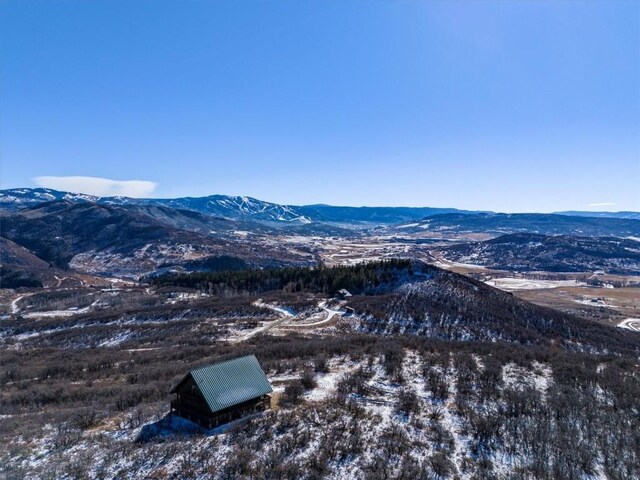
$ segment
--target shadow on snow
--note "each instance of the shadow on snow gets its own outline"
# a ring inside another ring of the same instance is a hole
[[[252,418],[255,418],[264,412],[259,412],[222,425],[212,429],[206,429],[195,423],[173,414],[169,413],[159,420],[155,422],[144,425],[136,438],[136,442],[143,443],[153,441],[160,441],[174,439],[177,437],[210,436],[222,434]]]

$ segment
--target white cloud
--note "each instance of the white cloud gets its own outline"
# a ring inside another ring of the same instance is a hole
[[[42,187],[58,190],[76,193],[81,193],[98,196],[124,196],[137,198],[150,196],[155,190],[158,184],[150,181],[136,180],[131,180],[121,181],[97,177],[71,176],[40,176],[33,179],[36,184]]]
[[[612,202],[603,202],[601,203],[593,203],[586,205],[589,207],[600,207],[611,206],[615,206],[616,204]]]

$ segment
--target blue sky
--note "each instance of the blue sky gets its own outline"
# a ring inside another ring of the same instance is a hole
[[[277,1],[63,1],[5,0],[0,3],[0,187],[63,185],[75,190],[110,191],[159,197],[198,196],[217,193],[247,195],[279,203],[308,204],[439,206],[506,211],[549,211],[569,209],[640,210],[640,2],[515,2]],[[107,180],[55,179],[39,177],[92,177],[137,183],[118,184]]]

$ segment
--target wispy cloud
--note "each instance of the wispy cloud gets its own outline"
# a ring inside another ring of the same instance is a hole
[[[151,195],[157,187],[157,183],[141,180],[128,180],[122,181],[96,177],[74,176],[40,176],[32,179],[39,186],[52,189],[77,193],[81,193],[99,196],[111,196],[146,197]]]
[[[611,206],[615,206],[616,204],[612,202],[602,202],[600,203],[593,203],[586,205],[589,207],[600,207]]]

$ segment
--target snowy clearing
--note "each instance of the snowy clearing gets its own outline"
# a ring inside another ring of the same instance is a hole
[[[502,278],[496,278],[485,281],[486,284],[506,291],[537,289],[548,289],[560,287],[575,287],[586,286],[585,283],[574,280],[538,280],[519,278],[506,277]]]
[[[638,318],[627,318],[618,324],[617,327],[630,330],[633,331],[640,332],[640,319]]]
[[[67,317],[88,312],[93,307],[97,305],[101,301],[97,300],[90,305],[82,308],[72,308],[64,310],[56,310],[35,312],[31,312],[23,314],[23,317],[28,318],[40,318],[63,317]]]

